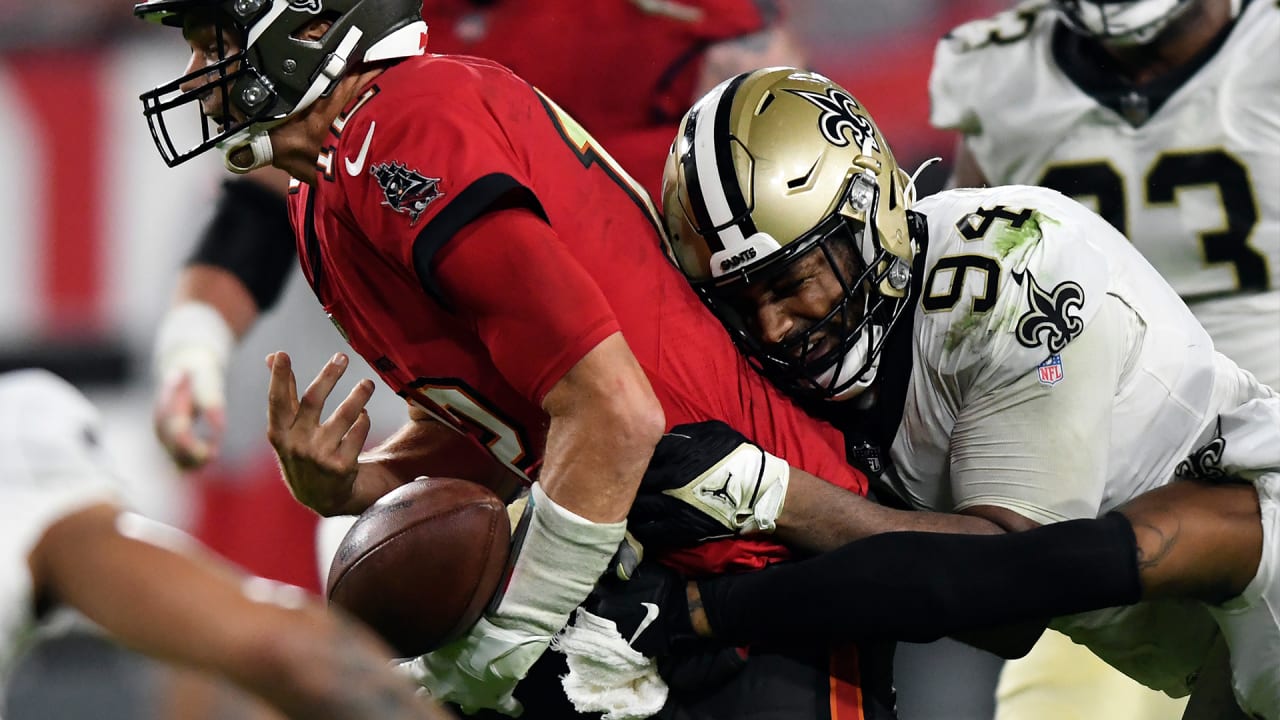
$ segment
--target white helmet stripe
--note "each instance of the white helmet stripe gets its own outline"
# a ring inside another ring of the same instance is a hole
[[[722,228],[716,233],[723,247],[733,247],[741,245],[745,240],[741,228],[732,223],[734,215],[726,195],[724,181],[720,173],[720,164],[716,150],[729,151],[729,143],[716,142],[716,117],[721,112],[727,112],[732,103],[732,94],[727,94],[734,79],[720,84],[704,97],[691,112],[690,123],[695,122],[691,152],[702,201],[712,228]],[[736,183],[736,177],[729,180]]]

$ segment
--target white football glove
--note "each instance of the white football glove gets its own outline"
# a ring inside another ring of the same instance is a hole
[[[488,707],[513,717],[523,710],[513,696],[514,689],[568,621],[569,615],[588,595],[622,543],[627,523],[593,523],[556,504],[536,482],[529,490],[527,505],[513,533],[513,563],[510,579],[500,600],[463,638],[401,666],[437,700],[457,704],[467,713]]]
[[[745,534],[773,532],[783,509],[790,477],[790,468],[787,462],[767,452],[722,421],[706,421],[675,426],[659,442],[641,483],[640,491],[629,514],[629,529],[644,545],[655,548],[686,547],[711,539]]]
[[[154,350],[154,370],[160,388],[154,410],[155,428],[159,439],[176,463],[185,468],[197,468],[215,457],[225,426],[225,369],[234,341],[234,334],[220,313],[212,305],[191,301],[170,308],[160,325]],[[197,432],[196,420],[205,420],[204,436]]]
[[[513,717],[521,715],[522,707],[513,696],[516,686],[549,645],[551,636],[530,635],[497,627],[486,618],[481,618],[465,637],[440,649],[402,664],[400,668],[437,700],[457,704],[467,715],[483,709],[492,709]]]

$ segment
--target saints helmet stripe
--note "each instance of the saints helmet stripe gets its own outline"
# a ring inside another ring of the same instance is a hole
[[[684,142],[688,143],[688,150],[683,160],[692,212],[712,250],[719,251],[727,245],[741,244],[747,235],[734,219],[745,217],[747,212],[733,167],[729,137],[729,118],[734,93],[748,75],[744,74],[719,85],[700,100],[690,111],[686,126]],[[718,157],[717,150],[724,150],[724,158]]]
[[[701,101],[689,111],[685,124],[683,134],[677,141],[680,145],[680,160],[686,185],[686,190],[694,225],[700,232],[709,231],[713,224],[707,212],[698,175],[694,149],[694,138],[702,106]],[[713,253],[723,249],[718,238],[707,234],[706,239]]]

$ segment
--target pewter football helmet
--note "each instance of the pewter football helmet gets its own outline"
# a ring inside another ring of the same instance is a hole
[[[426,26],[421,17],[421,0],[147,0],[134,6],[136,17],[180,28],[193,13],[213,26],[219,60],[141,95],[155,145],[168,166],[177,165],[216,146],[222,146],[229,169],[241,173],[270,163],[271,153],[266,131],[305,109],[328,92],[351,65],[420,54],[425,46]],[[199,100],[211,92],[223,93],[223,108],[235,107],[246,119],[200,117],[199,132],[184,151],[173,140],[166,114],[180,107],[199,109]],[[330,20],[332,24],[319,40],[304,40],[297,34],[316,19]],[[253,151],[252,165],[233,162],[230,155],[243,147]],[[226,48],[224,36],[235,38],[237,48]],[[198,84],[198,88],[183,90],[182,85]]]
[[[664,172],[663,197],[670,253],[682,271],[745,352],[774,381],[797,394],[825,399],[846,399],[866,388],[874,379],[885,335],[906,309],[912,262],[915,252],[907,212],[913,199],[910,179],[898,166],[886,142],[865,108],[848,92],[821,75],[792,68],[769,68],[743,74],[724,82],[698,101],[683,119]],[[768,344],[753,333],[751,311],[742,309],[741,296],[746,285],[773,277],[810,252],[824,252],[839,277],[845,295],[820,322],[782,343]],[[816,350],[810,340],[819,335],[837,339],[836,349]]]

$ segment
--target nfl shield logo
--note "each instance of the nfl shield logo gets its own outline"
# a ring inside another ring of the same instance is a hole
[[[1062,361],[1059,354],[1053,354],[1040,364],[1037,368],[1039,382],[1044,385],[1055,385],[1064,378]]]

